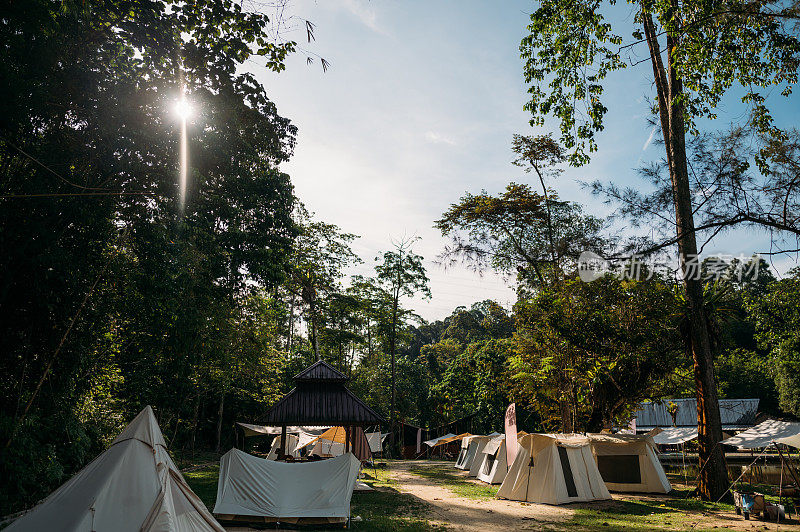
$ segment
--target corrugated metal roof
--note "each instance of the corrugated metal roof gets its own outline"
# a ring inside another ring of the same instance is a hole
[[[346,376],[322,360],[319,360],[298,374],[294,378],[295,381],[335,381],[344,382],[348,380]]]
[[[695,398],[683,398],[681,399],[667,399],[656,402],[645,402],[634,414],[637,430],[658,427],[673,427],[673,418],[667,410],[670,401],[678,406],[675,423],[675,427],[688,427],[697,426],[697,404]],[[721,420],[724,429],[731,429],[746,428],[755,424],[760,399],[719,399]]]

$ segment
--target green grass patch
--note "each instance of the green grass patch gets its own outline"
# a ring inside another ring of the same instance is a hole
[[[213,510],[216,499],[219,473],[219,464],[214,464],[203,468],[183,473],[183,475],[190,487],[203,502],[209,510]]]
[[[483,483],[474,482],[456,473],[452,462],[444,462],[440,464],[426,464],[423,466],[412,466],[409,470],[410,473],[429,479],[451,491],[458,496],[475,499],[494,498],[499,490],[499,485],[490,485]]]

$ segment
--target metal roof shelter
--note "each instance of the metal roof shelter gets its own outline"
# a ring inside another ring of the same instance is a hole
[[[343,385],[349,378],[325,362],[320,360],[296,375],[293,380],[297,386],[270,408],[260,420],[263,425],[277,426],[282,427],[282,435],[286,433],[288,426],[306,425],[343,426],[351,433],[350,427],[357,426],[361,427],[386,423],[384,419]],[[281,449],[281,454],[285,454],[285,449]]]
[[[660,401],[643,403],[634,415],[636,422],[636,430],[645,432],[657,427],[664,428],[673,427],[673,418],[667,410],[670,401],[678,406],[674,427],[697,427],[697,404],[695,398],[683,398],[681,399],[667,399]],[[723,430],[743,430],[755,425],[758,409],[759,399],[719,399],[720,413]]]

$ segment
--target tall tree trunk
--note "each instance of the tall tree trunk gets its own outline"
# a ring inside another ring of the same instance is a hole
[[[216,452],[219,453],[221,449],[221,437],[223,421],[224,405],[225,396],[225,392],[223,391],[220,398],[218,413],[217,431],[216,438]]]
[[[373,353],[372,338],[371,331],[371,321],[368,317],[367,320],[367,329],[368,351],[368,356],[371,360],[372,359]]]
[[[290,293],[289,319],[288,328],[287,348],[287,352],[291,355],[293,345],[294,317],[294,312],[295,298],[294,294]]]
[[[562,428],[562,433],[573,433],[572,418],[572,412],[569,403],[566,399],[562,397],[559,401],[559,405]]]
[[[644,27],[649,47],[658,95],[660,118],[667,154],[675,211],[679,258],[685,286],[689,329],[687,352],[692,354],[697,401],[699,458],[701,470],[698,491],[705,500],[716,500],[723,496],[729,485],[724,454],[719,444],[722,438],[722,430],[709,324],[703,302],[703,288],[699,273],[699,263],[686,155],[684,109],[680,101],[683,89],[681,80],[676,73],[671,52],[679,43],[679,37],[672,33],[667,36],[667,68],[665,72],[652,18],[643,9]],[[673,10],[677,12],[677,6],[673,0]]]

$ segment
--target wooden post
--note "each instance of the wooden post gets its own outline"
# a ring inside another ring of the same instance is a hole
[[[287,427],[283,424],[281,431],[281,441],[278,456],[278,460],[283,460],[286,454]]]
[[[785,463],[788,470],[794,481],[796,486],[800,486],[800,481],[792,464],[787,461],[784,457],[778,444],[773,442],[774,445],[778,452],[781,463],[782,469]]]
[[[345,431],[345,453],[346,453],[350,452],[351,446],[351,440],[350,442],[351,434],[352,432],[351,427],[347,426],[344,427]]]

